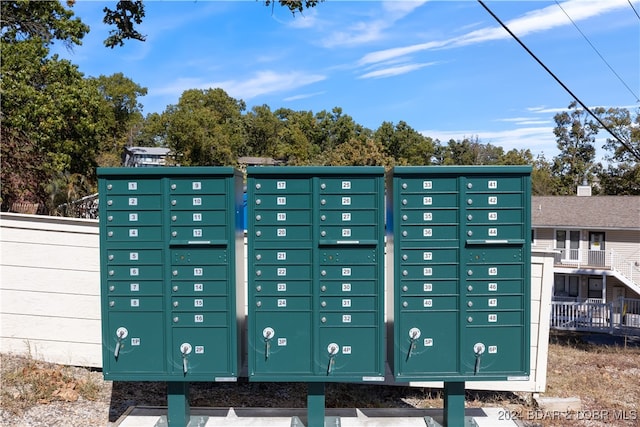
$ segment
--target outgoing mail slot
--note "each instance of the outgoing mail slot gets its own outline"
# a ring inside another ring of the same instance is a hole
[[[106,186],[107,194],[121,195],[138,194],[159,194],[161,190],[161,181],[156,179],[139,179],[131,178],[133,179],[128,179],[106,180]]]
[[[228,284],[222,277],[221,280],[199,280],[183,281],[173,280],[171,283],[171,294],[178,296],[204,296],[229,295]]]
[[[329,311],[360,310],[377,310],[377,298],[372,296],[370,297],[353,295],[349,295],[337,297],[320,295],[320,304],[319,308],[320,312]]]
[[[419,279],[423,280],[438,279],[455,279],[458,275],[458,266],[454,264],[448,264],[434,265],[425,263],[420,265],[408,264],[401,264],[401,271],[402,279]]]
[[[170,228],[171,238],[173,240],[202,241],[200,240],[212,241],[212,240],[216,241],[225,240],[227,236],[228,231],[227,227],[223,225],[215,226],[200,226],[197,224],[187,227],[176,227],[174,226]]]
[[[454,223],[446,225],[441,225],[405,226],[401,226],[401,233],[404,241],[413,240],[433,241],[440,240],[449,240],[458,239],[459,228],[457,224]]]
[[[161,209],[161,204],[162,198],[155,195],[142,195],[133,194],[129,195],[116,195],[112,196],[108,195],[106,197],[106,207],[107,215],[109,215],[111,211],[125,210],[131,212],[146,210],[157,210]]]
[[[476,310],[517,310],[523,307],[523,297],[520,295],[508,295],[496,294],[498,295],[479,296],[475,296],[467,298],[467,311]]]
[[[134,298],[136,295],[141,297],[150,296],[159,296],[163,294],[163,282],[159,281],[109,281],[107,288],[107,295],[120,296],[126,296]]]
[[[339,242],[342,241],[377,240],[380,227],[374,225],[357,226],[350,224],[345,224],[347,225],[333,226],[321,226],[320,231],[320,239],[335,240]]]
[[[457,209],[430,209],[421,207],[418,209],[408,208],[403,210],[399,218],[402,224],[422,224],[426,225],[433,224],[435,225],[440,224],[451,224],[458,214]]]
[[[458,203],[458,194],[441,193],[443,194],[403,194],[400,196],[401,208],[402,212],[406,209],[422,209],[427,210],[433,208],[456,208]]]
[[[493,208],[500,207],[517,208],[523,205],[523,194],[519,193],[495,193],[477,194],[473,193],[471,194],[466,194],[465,199],[465,203],[468,208]]]
[[[178,210],[187,210],[197,212],[200,210],[211,209],[219,209],[225,206],[226,201],[225,199],[225,195],[219,195],[196,194],[192,195],[171,195],[169,199],[170,207],[171,211]]]
[[[358,325],[356,326],[368,325],[375,326],[376,324],[377,317],[375,312],[357,312],[346,310],[339,312],[322,312],[320,318],[321,326],[345,326]]]
[[[510,177],[497,177],[499,178],[488,176],[476,176],[467,178],[467,192],[505,192],[522,191],[523,187],[523,182],[522,177],[518,176]]]
[[[160,265],[143,265],[137,266],[130,265],[126,266],[109,266],[107,273],[109,280],[162,280],[163,276],[163,267]]]
[[[139,210],[135,209],[120,211],[109,210],[105,217],[107,225],[120,225],[118,226],[126,225],[128,226],[143,225],[147,226],[152,225],[162,225],[162,211],[151,211]]]
[[[260,295],[255,298],[256,311],[307,311],[311,309],[310,297],[293,296],[285,295],[278,297],[264,297]]]
[[[130,265],[163,264],[162,253],[161,249],[109,249],[107,252],[107,261],[108,265]]]
[[[256,280],[286,280],[288,279],[293,280],[311,277],[311,265],[295,265],[287,264],[282,266],[276,265],[255,265],[253,271],[254,276]]]
[[[447,296],[425,295],[420,297],[401,297],[400,305],[400,309],[402,312],[411,311],[429,311],[452,310],[457,310],[458,306],[458,296]]]
[[[159,296],[142,296],[132,295],[127,297],[108,297],[108,305],[110,311],[158,311],[163,310],[163,298]]]
[[[255,251],[254,262],[255,265],[270,264],[286,265],[293,264],[311,264],[311,251],[308,249],[261,249]]]
[[[519,263],[523,261],[522,256],[522,247],[516,247],[502,246],[488,247],[471,247],[467,249],[469,263],[507,263],[512,262]]]
[[[377,189],[376,185],[378,181],[368,178],[365,179],[361,178],[345,178],[320,178],[320,194],[335,194],[372,193],[376,191]]]
[[[171,270],[172,279],[185,280],[199,280],[221,278],[227,278],[227,265],[207,265],[197,266],[193,266],[172,266],[172,272]]]
[[[199,312],[208,311],[223,311],[228,309],[228,305],[227,298],[219,296],[215,297],[194,295],[189,297],[173,297],[171,300],[173,310],[188,311],[195,311]]]
[[[225,225],[227,222],[227,213],[223,210],[199,210],[195,208],[191,211],[175,211],[171,213],[171,225],[180,226],[184,226],[186,225],[194,227],[205,225]]]
[[[145,226],[131,225],[133,226],[121,227],[107,227],[106,240],[110,242],[157,242],[162,240],[163,236],[161,226]]]
[[[457,280],[424,280],[421,278],[418,280],[402,280],[400,286],[400,295],[423,295],[426,297],[432,295],[436,296],[439,295],[457,295],[459,286]]]
[[[523,239],[523,228],[522,224],[507,225],[505,224],[493,224],[489,225],[479,225],[467,227],[467,238],[472,239],[500,240],[507,239]]]
[[[213,179],[191,178],[173,178],[169,180],[170,194],[191,194],[195,195],[200,194],[225,194],[226,190],[226,181],[223,179]]]
[[[226,248],[192,248],[184,249],[175,249],[171,250],[172,265],[205,265],[226,264],[228,259],[228,252]]]
[[[229,323],[228,313],[222,312],[210,312],[206,311],[198,312],[194,312],[172,311],[170,314],[171,318],[171,322],[174,327],[199,327],[220,326],[227,327]]]
[[[377,250],[374,248],[368,248],[354,247],[350,248],[344,247],[339,249],[333,249],[323,248],[320,252],[321,256],[320,261],[322,265],[337,264],[367,264],[376,263]]]

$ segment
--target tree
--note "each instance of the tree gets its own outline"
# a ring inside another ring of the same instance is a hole
[[[552,168],[553,173],[560,181],[560,194],[570,195],[576,193],[578,187],[585,179],[589,182],[593,181],[593,173],[590,169],[594,166],[595,152],[595,135],[599,132],[599,127],[593,119],[589,119],[589,113],[577,107],[575,100],[568,107],[572,111],[559,113],[553,117],[556,124],[554,131],[557,141],[557,147],[560,153],[555,157]],[[603,108],[598,108],[593,111],[597,114],[603,114]]]
[[[434,141],[429,137],[425,137],[415,130],[404,121],[400,121],[395,127],[392,122],[383,122],[374,134],[374,138],[381,143],[384,148],[385,155],[394,159],[396,164],[419,165],[428,165],[432,163],[436,151]]]
[[[481,144],[477,136],[473,138],[465,138],[461,141],[451,139],[446,146],[440,146],[437,150],[436,156],[439,164],[448,165],[486,165],[499,164],[504,154],[502,147],[494,146],[490,144]]]

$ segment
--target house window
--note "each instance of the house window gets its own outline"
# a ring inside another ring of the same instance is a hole
[[[556,230],[556,247],[561,253],[561,258],[564,260],[580,260],[580,230]]]
[[[579,276],[575,275],[556,274],[554,278],[554,296],[559,297],[564,297],[577,298],[579,295]]]

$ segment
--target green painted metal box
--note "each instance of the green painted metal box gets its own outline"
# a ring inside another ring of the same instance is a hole
[[[248,377],[254,381],[353,382],[383,381],[385,372],[384,327],[384,167],[251,167],[247,169],[248,219]]]
[[[99,168],[100,247],[103,371],[105,379],[129,381],[236,381],[240,365],[244,311],[244,241],[242,195],[243,176],[238,170],[226,167],[159,167],[155,168]]]
[[[530,366],[530,261],[531,257],[530,182],[531,167],[525,166],[426,166],[422,167],[396,167],[387,178],[388,204],[387,247],[394,260],[388,263],[388,360],[397,381],[420,381],[523,380],[528,378]]]

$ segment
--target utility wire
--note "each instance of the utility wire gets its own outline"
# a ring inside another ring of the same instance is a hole
[[[606,130],[634,156],[640,162],[640,153],[635,151],[632,147],[619,136],[608,126],[585,104],[546,66],[510,29],[486,6],[482,0],[477,0],[484,9],[509,33],[527,52],[541,66],[555,79],[557,83],[561,85],[574,99],[577,102]]]
[[[635,13],[639,20],[640,20],[640,15],[633,5],[631,1],[632,0],[627,0],[629,4]]]
[[[591,42],[588,38],[569,15],[559,2],[555,0],[555,2],[558,6],[564,13],[578,31],[592,48],[607,66],[611,71],[635,98],[636,102],[640,102],[640,98],[627,84],[618,74],[598,50]]]

